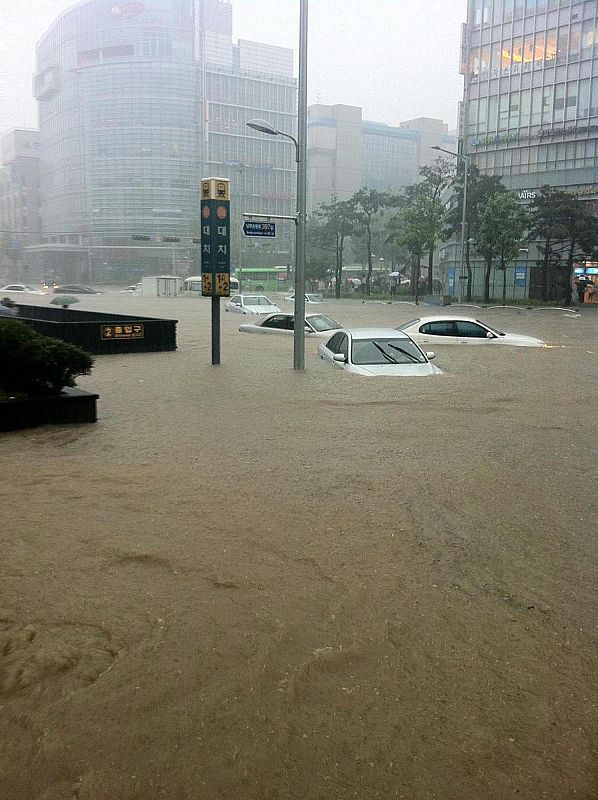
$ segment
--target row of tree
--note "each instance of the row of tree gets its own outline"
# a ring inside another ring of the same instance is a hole
[[[461,237],[464,188],[464,168],[455,170],[451,163],[440,157],[431,165],[420,168],[419,181],[398,194],[363,188],[346,201],[333,198],[330,203],[322,204],[310,218],[308,228],[307,270],[311,278],[324,278],[332,265],[337,298],[341,292],[347,250],[363,264],[366,277],[365,292],[371,293],[375,251],[395,268],[399,265],[410,268],[412,285],[417,301],[420,285],[420,274],[425,258],[427,262],[427,287],[429,294],[433,291],[435,254],[441,243]],[[472,300],[473,275],[472,258],[482,258],[484,263],[484,301],[489,302],[492,268],[502,271],[504,303],[507,289],[507,269],[530,241],[538,242],[541,258],[538,263],[540,295],[543,300],[570,299],[570,277],[574,264],[585,259],[598,260],[598,208],[570,193],[545,186],[528,207],[522,206],[497,176],[482,175],[475,166],[470,166],[468,178],[465,241],[463,258],[467,279],[466,299]]]

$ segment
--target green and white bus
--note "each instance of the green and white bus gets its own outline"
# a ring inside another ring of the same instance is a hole
[[[267,292],[286,291],[290,286],[290,282],[287,266],[276,266],[272,267],[246,268],[236,269],[235,276],[239,282],[241,293],[254,292]]]

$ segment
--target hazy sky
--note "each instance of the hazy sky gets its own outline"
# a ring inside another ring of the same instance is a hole
[[[466,0],[310,0],[309,102],[343,103],[363,106],[366,118],[394,124],[416,116],[440,116],[454,128],[463,79],[458,74],[460,25],[465,16]],[[0,132],[10,127],[36,124],[36,107],[31,95],[31,79],[35,63],[35,44],[59,13],[74,4],[76,0],[0,0]],[[233,0],[234,38],[246,38],[297,49],[299,0]]]

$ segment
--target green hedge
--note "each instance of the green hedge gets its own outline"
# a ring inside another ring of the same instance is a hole
[[[93,358],[80,348],[64,341],[35,333],[29,326],[17,320],[11,319],[0,319],[0,390],[4,395],[19,394],[34,396],[59,393],[64,387],[73,387],[77,376],[89,374],[93,364]]]

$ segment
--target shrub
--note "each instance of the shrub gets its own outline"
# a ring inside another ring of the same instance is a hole
[[[24,323],[10,319],[0,319],[0,387],[6,393],[20,393],[28,395],[38,395],[59,393],[65,385],[71,387],[75,385],[75,379],[78,375],[89,374],[93,363],[93,358],[79,347],[55,338],[43,336],[35,332]]]

